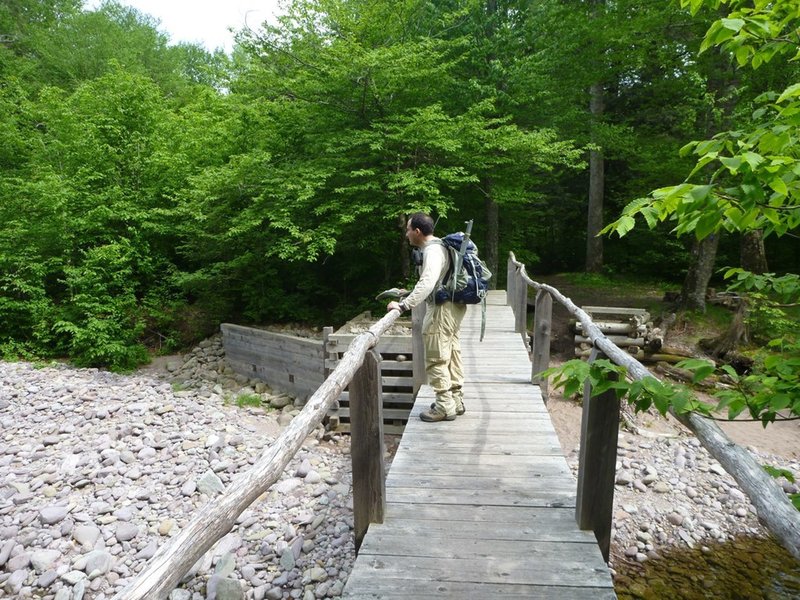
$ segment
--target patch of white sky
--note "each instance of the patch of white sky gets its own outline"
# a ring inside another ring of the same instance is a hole
[[[227,53],[231,53],[234,42],[234,31],[247,27],[258,30],[265,20],[275,24],[275,15],[279,13],[279,0],[118,0],[120,4],[131,7],[160,21],[159,30],[168,35],[172,44],[183,42],[200,44],[210,51],[221,48]],[[86,10],[94,10],[102,4],[103,0],[87,0],[84,5]]]

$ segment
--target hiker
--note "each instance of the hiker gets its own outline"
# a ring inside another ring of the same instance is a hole
[[[402,313],[425,301],[427,307],[422,329],[425,353],[425,365],[428,381],[437,396],[430,409],[420,413],[420,419],[427,422],[451,421],[465,412],[462,388],[464,376],[460,350],[459,330],[466,311],[466,305],[447,300],[440,304],[435,304],[435,295],[447,273],[449,266],[448,252],[441,240],[433,235],[434,223],[431,217],[424,213],[415,213],[407,220],[406,237],[411,245],[422,249],[422,266],[419,280],[409,295],[399,302],[393,300],[387,304],[387,311],[398,310]]]

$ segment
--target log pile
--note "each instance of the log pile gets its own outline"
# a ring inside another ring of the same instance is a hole
[[[663,347],[665,334],[662,328],[654,324],[649,313],[644,309],[620,307],[585,306],[581,309],[586,312],[605,336],[616,345],[638,360],[644,362],[665,362],[674,363],[687,358],[686,353]],[[575,346],[575,355],[582,358],[588,358],[592,348],[592,339],[586,336],[581,323],[577,321],[572,324]]]

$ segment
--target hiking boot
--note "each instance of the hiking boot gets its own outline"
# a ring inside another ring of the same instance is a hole
[[[465,406],[462,402],[461,405],[456,407],[456,415],[459,416],[463,415],[465,412]],[[435,409],[436,403],[434,402],[430,404],[430,409],[433,410]]]
[[[430,411],[424,411],[420,413],[420,419],[425,422],[452,421],[456,419],[456,415],[447,415],[444,413],[439,411],[435,406]]]

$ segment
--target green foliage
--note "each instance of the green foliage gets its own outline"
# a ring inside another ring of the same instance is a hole
[[[583,389],[586,384],[590,385],[592,398],[611,389],[619,398],[624,398],[638,412],[647,411],[652,405],[664,416],[670,409],[679,415],[694,411],[709,415],[710,407],[694,397],[689,389],[684,386],[665,383],[653,377],[646,377],[640,380],[626,381],[627,370],[623,367],[615,364],[606,359],[600,359],[590,363],[576,359],[540,373],[540,377],[553,377],[553,385],[557,388],[563,387],[564,396],[571,396]]]
[[[261,407],[263,400],[261,396],[257,394],[252,394],[244,393],[238,395],[235,400],[236,406],[240,408],[247,407]]]
[[[138,258],[127,240],[93,248],[85,253],[81,266],[65,268],[65,281],[71,302],[60,310],[59,318],[53,325],[59,347],[63,347],[79,366],[109,366],[117,370],[129,370],[148,360],[147,350],[137,341],[144,329],[141,313],[137,309],[135,267]]]
[[[781,92],[766,92],[755,99],[755,108],[745,128],[721,132],[709,140],[689,142],[680,152],[697,157],[696,165],[683,184],[656,189],[649,197],[636,200],[626,206],[620,218],[605,228],[603,232],[617,232],[621,237],[633,228],[636,217],[642,217],[650,228],[665,220],[674,221],[676,234],[693,233],[699,240],[722,228],[729,231],[762,230],[766,236],[771,233],[782,235],[800,226],[800,115],[800,84],[794,83]],[[707,32],[701,50],[716,46],[733,53],[740,66],[749,65],[756,69],[777,57],[797,52],[797,44],[789,40],[799,20],[793,0],[783,0],[773,3],[758,2],[754,8],[741,1],[721,2],[717,0],[681,0],[696,13],[703,5],[730,4],[732,11],[727,17],[714,22]],[[702,183],[689,183],[695,175],[702,176]]]
[[[792,472],[788,470],[767,465],[763,465],[764,470],[772,477],[777,479],[780,478],[784,478],[791,483],[795,483],[795,478]],[[796,509],[800,510],[800,493],[789,494],[790,499]]]

